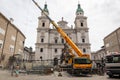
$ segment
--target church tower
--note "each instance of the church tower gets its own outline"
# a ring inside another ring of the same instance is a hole
[[[89,28],[87,26],[87,18],[88,17],[84,16],[84,12],[83,9],[82,9],[80,4],[79,3],[76,11],[76,15],[74,23],[75,25],[76,34],[76,38],[77,42],[76,40],[78,47],[84,52],[82,53],[86,53],[90,54],[91,53],[89,39],[89,30],[88,32]]]
[[[46,55],[47,57],[46,53],[48,53],[48,49],[49,35],[49,31],[50,27],[49,29],[50,25],[50,22],[48,18],[42,13],[44,12],[41,12],[41,16],[38,18],[38,22],[37,35],[37,40],[35,46],[36,44],[36,46],[35,50],[36,48],[35,52],[36,50],[35,54],[35,58],[36,60],[45,59]],[[49,11],[47,7],[47,5],[45,2],[44,8],[45,9],[43,9],[46,14],[49,15]]]

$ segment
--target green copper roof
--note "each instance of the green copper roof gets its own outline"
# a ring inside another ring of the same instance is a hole
[[[79,3],[78,5],[78,9],[77,7],[76,13],[80,12],[84,12]]]
[[[47,3],[46,5],[45,3],[44,8],[43,10],[48,13],[49,13],[48,9],[47,8]]]

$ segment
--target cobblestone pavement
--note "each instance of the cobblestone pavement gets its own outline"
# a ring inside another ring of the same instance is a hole
[[[10,71],[4,70],[0,70],[0,80],[120,80],[120,78],[108,78],[108,76],[100,76],[96,75],[88,76],[84,77],[86,76],[78,76],[80,77],[71,76],[68,74],[64,72],[62,72],[63,77],[62,75],[62,77],[58,77],[58,73],[56,71],[54,74],[48,75],[33,75],[21,74],[17,77],[13,76],[11,76]]]

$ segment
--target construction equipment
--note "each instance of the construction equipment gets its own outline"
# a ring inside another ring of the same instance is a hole
[[[67,68],[67,72],[73,74],[78,74],[82,73],[83,74],[87,74],[91,72],[91,68],[92,66],[90,58],[91,57],[87,54],[82,54],[82,56],[77,56],[73,53],[72,48],[68,47],[70,46],[65,44],[64,46],[63,53],[64,51],[63,55],[64,55],[61,62],[62,62],[65,64],[61,66],[64,68],[66,68],[65,71]]]
[[[118,75],[119,77],[120,75],[120,53],[114,53],[107,55],[105,59],[106,59],[105,68],[106,66],[106,73],[110,78]]]
[[[75,44],[67,35],[53,20],[47,15],[44,11],[37,3],[38,2],[36,2],[33,0],[32,0],[35,4],[42,12],[49,20],[53,25],[56,29],[66,41],[67,44],[75,51],[78,56],[71,55],[73,56],[71,57],[70,58],[68,62],[70,63],[66,64],[67,66],[67,68],[71,69],[67,71],[70,71],[71,73],[78,74],[82,73],[86,74],[90,73],[92,66],[92,64],[89,56],[88,55],[84,55],[82,52]]]

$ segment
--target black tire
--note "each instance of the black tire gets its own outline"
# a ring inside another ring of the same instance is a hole
[[[113,75],[112,74],[107,76],[109,76],[109,78],[113,78]]]
[[[120,79],[120,74],[119,77]]]

